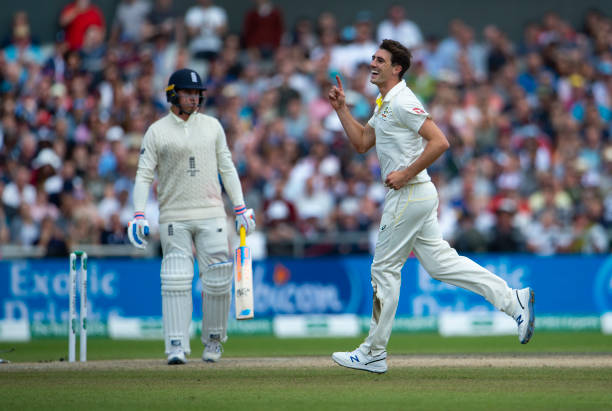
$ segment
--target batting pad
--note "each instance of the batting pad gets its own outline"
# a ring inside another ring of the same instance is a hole
[[[163,325],[166,355],[177,348],[182,347],[186,354],[190,353],[189,329],[192,317],[192,305],[191,286],[193,278],[193,263],[191,258],[187,256],[179,254],[170,254],[163,257],[161,268],[161,285]]]
[[[229,313],[231,296],[232,274],[233,265],[231,261],[209,265],[201,274],[201,278],[203,289],[203,299],[202,342],[205,343],[212,338],[219,338],[221,342],[225,342],[227,338],[227,325]]]

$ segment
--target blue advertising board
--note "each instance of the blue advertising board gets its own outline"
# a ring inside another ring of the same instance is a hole
[[[351,313],[367,317],[371,314],[372,294],[369,272],[371,257],[352,257],[305,259],[271,259],[254,262],[253,270],[256,318],[270,318],[278,314],[328,314]],[[595,316],[612,310],[612,256],[559,256],[549,257],[498,255],[476,255],[471,258],[506,280],[510,287],[517,288],[529,285],[535,290],[537,315],[574,315]],[[90,258],[88,267],[89,287],[89,321],[104,323],[111,314],[126,317],[161,317],[160,259],[102,259]],[[68,316],[68,259],[43,259],[39,260],[0,260],[0,319],[28,318],[31,323],[66,323]],[[435,316],[444,311],[492,311],[493,307],[478,295],[432,279],[415,259],[411,257],[402,270],[402,285],[397,316],[402,317],[426,317]],[[195,267],[193,286],[194,318],[201,318],[201,288]]]

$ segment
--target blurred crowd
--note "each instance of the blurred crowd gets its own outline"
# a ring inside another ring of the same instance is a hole
[[[369,81],[369,60],[384,37],[400,41],[412,50],[413,60],[405,79],[451,142],[451,149],[429,169],[440,194],[439,212],[445,238],[461,252],[526,252],[540,254],[609,252],[612,221],[612,18],[594,10],[587,13],[581,26],[575,28],[552,11],[525,26],[521,40],[515,41],[493,24],[478,33],[462,20],[452,20],[445,37],[425,36],[401,4],[390,7],[385,21],[375,21],[367,10],[355,13],[353,24],[341,28],[334,14],[325,11],[315,19],[300,18],[290,27],[283,19],[283,10],[268,0],[256,0],[245,16],[231,16],[211,0],[197,0],[186,10],[177,10],[172,0],[121,0],[111,21],[107,21],[93,0],[75,0],[66,5],[59,17],[57,39],[50,45],[36,41],[26,12],[17,12],[4,36],[0,61],[0,243],[44,247],[48,256],[61,256],[80,244],[126,244],[125,228],[133,213],[131,195],[140,146],[146,127],[169,111],[163,91],[170,73],[184,66],[199,70],[209,90],[203,111],[221,119],[240,175],[248,206],[256,210],[258,229],[271,255],[292,252],[287,246],[297,239],[308,240],[307,255],[369,252],[377,232],[385,192],[375,149],[361,156],[352,149],[326,97],[336,74],[341,75],[352,114],[363,122],[369,118],[378,91]],[[158,212],[154,186],[145,212],[155,231]],[[229,31],[228,18],[242,18],[240,33]],[[352,237],[363,240],[335,242],[324,239]]]

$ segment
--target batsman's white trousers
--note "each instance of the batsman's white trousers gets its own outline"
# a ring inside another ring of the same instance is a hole
[[[194,273],[193,256],[193,250],[194,244],[201,277],[207,275],[209,266],[229,261],[229,248],[227,232],[227,224],[223,217],[198,220],[164,223],[160,224],[160,237],[163,255],[161,275],[162,281],[162,308],[164,319],[164,330],[167,354],[173,349],[173,339],[178,339],[186,352],[190,353],[189,340],[189,328],[192,318],[192,296],[191,285]],[[178,293],[172,290],[166,292],[167,284],[176,283],[173,278],[180,278],[183,285]],[[227,316],[225,316],[224,329],[227,325]],[[178,264],[174,261],[182,261],[186,262]]]
[[[210,265],[228,261],[229,259],[229,248],[226,219],[223,217],[216,218],[160,224],[160,237],[163,255],[175,253],[186,255],[193,260],[193,246],[194,244],[199,267],[201,271]]]
[[[401,280],[401,270],[412,250],[425,269],[433,278],[474,292],[482,296],[497,308],[511,315],[515,309],[511,291],[504,280],[467,258],[461,256],[443,240],[437,217],[438,199],[437,190],[432,182],[405,185],[401,190],[391,190],[387,193],[371,270],[371,279],[373,290],[373,309],[369,335],[360,347],[362,352],[377,356],[385,351],[390,337],[393,322],[398,304]]]

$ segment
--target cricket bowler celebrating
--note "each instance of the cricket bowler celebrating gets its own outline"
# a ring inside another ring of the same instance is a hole
[[[341,366],[383,374],[387,369],[386,350],[399,300],[401,269],[412,251],[427,272],[435,279],[472,291],[486,298],[492,305],[510,315],[517,321],[519,341],[524,344],[532,337],[534,326],[534,292],[529,288],[518,290],[510,289],[505,281],[469,259],[461,256],[443,240],[437,219],[438,198],[437,191],[426,170],[449,146],[447,139],[402,79],[411,62],[411,52],[396,40],[383,40],[371,61],[371,82],[380,89],[373,115],[364,127],[351,115],[345,103],[345,96],[340,77],[336,78],[338,85],[329,90],[329,101],[335,110],[350,141],[358,152],[363,153],[376,146],[384,184],[390,189],[386,195],[371,271],[371,280],[373,288],[373,310],[369,334],[363,343],[353,352],[333,352],[332,359]]]
[[[133,193],[134,219],[128,224],[128,236],[134,246],[143,249],[147,246],[148,225],[144,212],[149,190],[156,171],[159,179],[157,189],[160,209],[159,224],[163,257],[161,265],[161,282],[163,329],[168,364],[184,364],[190,352],[189,330],[192,318],[192,285],[194,266],[192,241],[195,247],[203,293],[202,341],[204,345],[203,361],[215,362],[221,358],[223,342],[227,339],[227,328],[232,280],[232,262],[229,255],[226,216],[222,199],[219,175],[234,207],[237,231],[244,227],[247,235],[255,229],[254,211],[245,207],[241,185],[227,145],[224,130],[217,119],[198,112],[203,102],[205,89],[198,73],[189,69],[181,69],[171,75],[166,89],[167,101],[171,103],[170,113],[149,126],[142,144]]]

